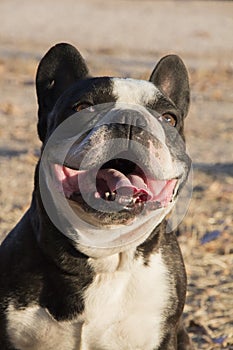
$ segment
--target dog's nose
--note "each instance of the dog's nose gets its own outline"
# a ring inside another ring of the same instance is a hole
[[[126,110],[125,113],[126,117],[126,121],[129,125],[134,126],[141,128],[146,128],[147,126],[147,122],[143,114],[140,112],[136,110]]]
[[[150,113],[150,110],[145,107],[141,105],[137,105],[126,103],[114,103],[102,110],[98,110],[98,118],[96,126],[97,127],[101,125],[119,124],[126,125],[134,126],[145,130],[150,131],[154,120],[156,119],[154,115]]]

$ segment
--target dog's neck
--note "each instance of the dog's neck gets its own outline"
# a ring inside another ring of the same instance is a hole
[[[62,270],[70,274],[78,274],[80,270],[80,263],[85,265],[90,257],[81,252],[75,247],[74,243],[61,233],[51,221],[44,208],[40,196],[38,193],[38,188],[36,188],[33,194],[31,206],[28,213],[31,221],[32,228],[42,252]],[[167,224],[165,219],[160,225],[155,228],[147,239],[143,243],[125,250],[133,253],[133,258],[137,259],[137,257],[142,256],[144,260],[145,265],[148,264],[151,253],[159,250],[161,244],[161,240]],[[123,254],[124,250],[120,250],[119,252],[112,254],[112,256]],[[106,257],[108,260],[111,256],[107,255]],[[43,215],[38,215],[38,213],[43,213]],[[101,256],[100,259],[104,259]]]

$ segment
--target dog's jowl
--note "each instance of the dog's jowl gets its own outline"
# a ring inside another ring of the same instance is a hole
[[[189,106],[189,86],[186,68],[179,57],[172,55],[162,58],[156,66],[148,81],[107,77],[90,77],[85,61],[74,47],[68,44],[58,44],[50,49],[40,62],[37,73],[36,85],[39,108],[38,132],[42,145],[41,156],[35,172],[35,184],[30,208],[0,246],[0,350],[191,350],[192,346],[182,324],[182,311],[185,303],[186,285],[186,274],[181,254],[174,231],[169,230],[168,219],[187,180],[191,162],[185,151],[184,138],[184,122]]]

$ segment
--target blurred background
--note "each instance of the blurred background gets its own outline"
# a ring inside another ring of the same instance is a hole
[[[190,112],[186,122],[186,136],[188,151],[193,160],[193,196],[188,212],[179,229],[178,233],[187,269],[189,283],[187,301],[185,309],[185,323],[198,349],[233,349],[233,271],[233,234],[232,230],[233,198],[233,42],[233,1],[225,1],[87,0],[45,0],[41,1],[17,0],[0,0],[0,186],[0,238],[4,237],[20,218],[29,205],[33,184],[33,173],[40,151],[40,143],[36,134],[37,105],[34,82],[37,66],[40,59],[51,46],[59,42],[69,42],[78,48],[87,61],[92,75],[107,75],[129,77],[140,79],[148,79],[156,63],[164,54],[175,53],[181,56],[189,71],[192,96]]]

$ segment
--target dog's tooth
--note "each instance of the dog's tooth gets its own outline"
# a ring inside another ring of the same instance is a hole
[[[110,197],[111,200],[114,201],[116,197],[116,193],[115,192],[111,192]]]
[[[110,192],[105,192],[104,197],[106,200],[111,199],[109,198],[110,196]]]
[[[134,200],[132,197],[123,196],[119,196],[121,197],[118,197],[118,200],[119,204],[123,205],[128,206],[132,205]]]

